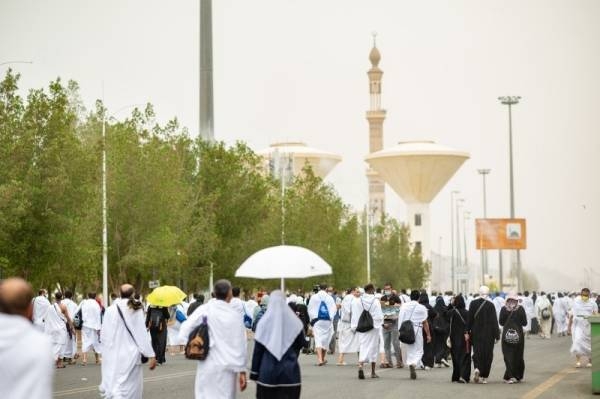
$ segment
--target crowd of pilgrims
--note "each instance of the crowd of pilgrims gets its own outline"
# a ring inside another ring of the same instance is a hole
[[[598,312],[599,297],[585,289],[578,293],[490,293],[488,287],[482,286],[477,294],[429,293],[423,290],[397,291],[389,284],[377,289],[371,284],[339,293],[329,286],[322,284],[309,293],[277,293],[278,307],[270,306],[270,294],[261,291],[242,300],[240,288],[230,287],[231,297],[222,304],[234,310],[243,322],[249,339],[255,334],[254,360],[267,357],[268,361],[253,360],[250,378],[256,380],[259,388],[293,390],[284,397],[300,397],[300,371],[298,360],[300,353],[316,354],[316,367],[328,364],[327,355],[337,354],[336,365],[346,366],[346,354],[358,354],[358,379],[378,378],[377,368],[407,368],[410,379],[417,379],[417,370],[452,367],[450,381],[457,383],[487,383],[492,364],[495,344],[501,343],[505,369],[503,381],[510,384],[522,382],[525,372],[524,351],[526,339],[532,334],[548,340],[553,334],[560,337],[572,334],[571,354],[576,357],[576,367],[591,366],[590,326],[587,317]],[[49,302],[43,289],[33,300],[33,324],[51,338],[57,368],[62,368],[78,357],[77,336],[81,340],[82,364],[87,364],[87,351],[94,351],[96,363],[100,362],[103,308],[101,300],[93,292],[78,304],[73,301],[71,292],[54,294],[54,303]],[[195,301],[181,303],[168,308],[144,306],[146,325],[158,365],[165,363],[167,344],[174,350],[183,350],[192,323],[184,324],[204,302],[204,294],[195,294]],[[279,322],[279,329],[257,327],[266,320]],[[79,327],[81,333],[75,334],[73,320],[84,320]],[[258,397],[279,397],[265,392]],[[273,347],[279,356],[272,357]]]
[[[311,336],[311,346],[317,355],[317,365],[324,365],[326,353],[338,352],[337,365],[346,365],[345,354],[359,353],[358,379],[365,378],[364,366],[371,364],[371,378],[377,378],[376,363],[382,368],[408,368],[412,379],[416,379],[416,370],[426,370],[452,366],[451,382],[487,384],[493,359],[494,344],[501,343],[505,367],[504,382],[511,384],[521,382],[525,372],[524,354],[525,340],[532,335],[549,340],[553,333],[560,338],[572,334],[571,354],[576,357],[575,367],[582,367],[581,359],[586,358],[586,367],[591,367],[591,351],[590,326],[587,317],[598,312],[599,297],[585,288],[579,293],[561,293],[529,292],[505,294],[498,292],[490,294],[488,287],[481,286],[478,293],[466,295],[449,292],[427,294],[425,290],[395,291],[389,283],[377,290],[370,284],[362,288],[349,289],[339,296],[332,287],[321,286],[313,297],[307,297],[309,313],[303,316],[303,298],[292,293],[287,300],[304,321],[307,335]],[[335,306],[331,323],[319,320],[316,305],[328,300],[330,296]],[[416,341],[403,343],[398,331],[406,320],[411,320]],[[363,332],[357,331],[362,311],[368,311],[373,319],[373,329]]]

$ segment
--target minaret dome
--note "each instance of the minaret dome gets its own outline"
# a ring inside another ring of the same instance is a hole
[[[381,56],[379,51],[375,45],[374,46],[369,55],[369,59],[373,67],[377,67],[381,59]]]

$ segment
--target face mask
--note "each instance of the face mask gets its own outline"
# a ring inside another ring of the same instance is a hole
[[[384,295],[390,295],[391,293],[391,291],[386,290],[385,292],[384,290]]]
[[[587,302],[589,300],[589,296],[587,295],[582,295],[581,298],[584,302]]]

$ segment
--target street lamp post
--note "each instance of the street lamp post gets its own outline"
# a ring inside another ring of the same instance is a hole
[[[456,255],[457,253],[456,268],[458,268],[461,264],[461,255],[460,234],[460,223],[459,216],[460,212],[459,211],[462,207],[465,200],[463,198],[459,198],[455,200],[455,219],[456,225]],[[458,289],[457,279],[455,277],[454,283]]]
[[[467,221],[468,219],[469,221],[471,212],[469,211],[464,211],[463,214],[463,234],[464,256],[464,264],[465,270],[469,270],[468,258],[467,247],[466,231],[467,227]]]
[[[512,125],[512,106],[518,104],[521,97],[519,96],[502,96],[497,98],[502,104],[508,106],[509,137],[509,161],[510,183],[510,216],[513,220],[515,216],[514,191],[514,183],[513,150]],[[517,263],[517,288],[519,292],[522,291],[522,286],[520,252],[519,250],[516,251]]]
[[[486,175],[490,174],[491,169],[478,169],[478,174],[482,175],[483,187],[483,216],[485,220],[487,217],[487,204],[486,181]],[[487,251],[481,248],[481,262],[482,276],[486,276],[484,275],[490,272],[488,270],[487,259]],[[486,278],[482,277],[484,283],[485,285],[485,279]]]
[[[452,290],[455,294],[455,257],[454,230],[454,200],[455,202],[454,196],[460,192],[457,190],[453,190],[451,193],[451,278],[452,282],[451,287]]]

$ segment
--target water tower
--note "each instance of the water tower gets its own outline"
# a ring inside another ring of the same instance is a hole
[[[279,170],[286,170],[286,174],[290,178],[300,173],[307,163],[310,165],[315,175],[324,179],[329,173],[343,158],[339,155],[318,149],[309,147],[305,143],[299,142],[283,142],[271,144],[268,148],[257,152],[264,160],[265,168],[271,172],[277,174]],[[282,165],[277,163],[284,163]]]
[[[411,141],[409,142],[400,142],[396,146],[373,153],[365,158],[370,167],[378,173],[389,186],[400,196],[407,206],[407,214],[406,223],[410,226],[411,236],[411,242],[416,246],[420,246],[424,258],[430,259],[430,227],[429,204],[441,190],[460,167],[469,157],[468,153],[440,145],[432,141]]]

